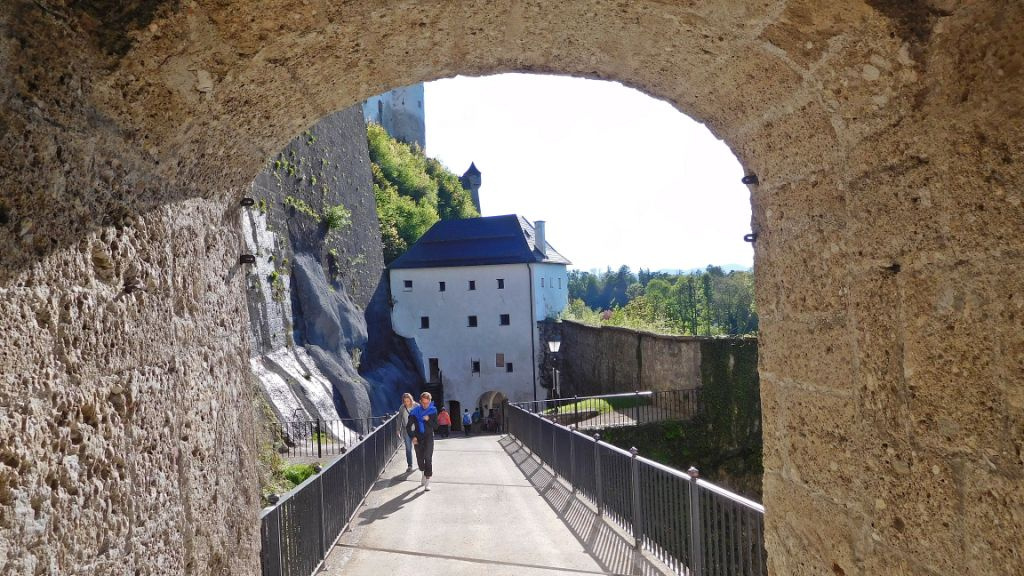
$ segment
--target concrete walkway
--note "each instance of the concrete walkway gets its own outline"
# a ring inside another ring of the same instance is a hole
[[[530,576],[620,574],[663,574],[661,569],[633,552],[632,541],[599,518],[510,438],[493,435],[439,440],[435,445],[433,478],[428,493],[421,488],[419,471],[407,475],[403,448],[395,456],[325,563],[321,575],[340,576],[431,576],[488,575]]]

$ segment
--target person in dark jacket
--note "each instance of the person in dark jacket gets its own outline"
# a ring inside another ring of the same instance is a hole
[[[437,410],[432,401],[431,393],[423,392],[420,396],[420,403],[410,410],[410,426],[414,432],[413,442],[417,457],[417,464],[422,473],[421,483],[425,491],[430,491],[429,482],[432,476],[432,458],[434,443],[434,433],[437,423]],[[415,426],[412,425],[415,418]]]

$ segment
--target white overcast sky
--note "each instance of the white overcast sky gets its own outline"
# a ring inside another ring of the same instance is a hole
[[[546,220],[548,241],[578,268],[586,270],[627,265],[634,269],[691,269],[710,264],[752,266],[752,248],[741,239],[750,229],[749,191],[740,181],[744,172],[728,147],[705,128],[667,103],[616,83],[554,76],[508,74],[479,78],[459,77],[428,83],[425,91],[426,151],[460,176],[473,161],[482,173],[481,200],[483,216],[517,213],[531,220]]]

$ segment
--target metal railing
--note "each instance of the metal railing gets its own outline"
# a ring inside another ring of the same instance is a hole
[[[686,473],[668,467],[601,441],[597,433],[592,437],[552,421],[542,413],[533,413],[515,405],[508,405],[506,412],[507,431],[569,484],[573,490],[592,502],[600,514],[632,534],[636,547],[644,549],[667,565],[678,574],[690,576],[762,576],[767,574],[766,556],[763,537],[763,506],[700,479],[695,468]]]
[[[282,452],[289,457],[312,457],[319,458],[342,453],[357,442],[365,434],[387,421],[392,415],[386,415],[358,419],[312,420],[293,420],[272,424],[273,432],[284,441]]]
[[[674,420],[689,420],[701,411],[701,389],[692,389],[652,392],[648,391],[583,397],[571,397],[516,403],[515,405],[528,412],[538,414],[549,420],[577,429],[596,430],[613,427],[628,426]]]
[[[328,552],[332,548],[402,441],[399,435],[400,427],[396,416],[392,416],[345,450],[342,456],[264,509],[260,515],[262,540],[261,553],[262,576],[309,576],[319,569]]]

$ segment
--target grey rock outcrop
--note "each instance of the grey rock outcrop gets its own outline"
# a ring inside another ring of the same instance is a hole
[[[255,178],[250,189],[255,203],[243,213],[243,236],[248,250],[257,257],[247,280],[253,369],[261,383],[265,396],[279,420],[360,418],[387,413],[396,406],[400,389],[416,389],[420,379],[406,341],[393,335],[365,127],[358,106],[325,117],[269,160],[265,171]],[[339,221],[331,221],[329,215],[334,209],[343,214]]]

